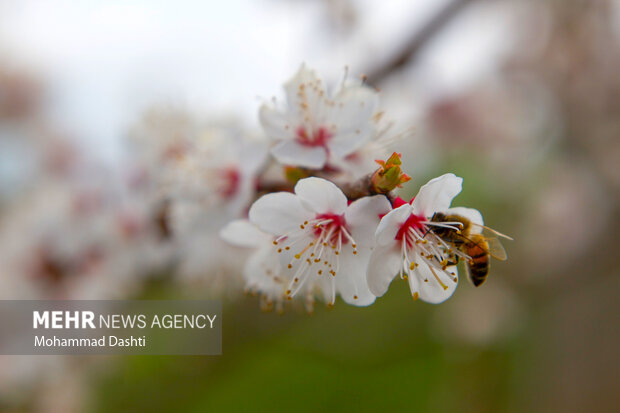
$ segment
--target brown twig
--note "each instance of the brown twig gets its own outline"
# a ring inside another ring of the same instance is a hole
[[[470,3],[475,0],[452,0],[445,6],[432,18],[411,36],[405,43],[401,51],[390,60],[370,71],[367,77],[368,84],[376,85],[380,83],[387,77],[415,59],[433,37],[445,27],[457,15]]]

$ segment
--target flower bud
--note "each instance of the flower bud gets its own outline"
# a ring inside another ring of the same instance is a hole
[[[377,193],[388,193],[411,179],[408,175],[403,173],[401,169],[401,154],[394,152],[386,161],[380,160],[375,160],[381,167],[375,171],[371,178],[371,185],[373,190]]]

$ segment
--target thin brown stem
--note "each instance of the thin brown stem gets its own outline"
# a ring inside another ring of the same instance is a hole
[[[435,36],[444,28],[469,4],[476,0],[452,0],[447,4],[434,16],[407,40],[399,52],[393,58],[371,70],[367,76],[367,81],[369,84],[376,85],[380,83],[392,74],[413,61]]]

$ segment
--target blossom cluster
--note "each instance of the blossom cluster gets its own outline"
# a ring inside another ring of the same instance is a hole
[[[346,79],[332,92],[313,71],[304,65],[284,86],[285,100],[267,100],[259,109],[260,131],[247,131],[236,118],[202,118],[182,109],[162,108],[149,111],[128,131],[128,163],[117,171],[109,171],[87,158],[78,149],[57,138],[18,138],[16,142],[30,142],[37,151],[30,151],[39,162],[30,184],[24,184],[19,202],[4,202],[0,233],[3,267],[0,272],[6,298],[123,298],[137,295],[150,277],[163,275],[200,296],[233,297],[242,290],[259,295],[263,309],[283,309],[289,300],[311,310],[317,300],[333,306],[338,297],[350,305],[368,306],[385,293],[395,276],[407,280],[413,297],[433,304],[449,299],[459,282],[456,261],[470,258],[439,234],[438,227],[457,231],[459,223],[433,220],[435,213],[456,214],[481,227],[483,219],[477,210],[449,206],[461,189],[462,179],[449,173],[427,182],[410,201],[397,196],[411,178],[403,172],[401,155],[390,148],[395,136],[380,107],[379,92],[362,81]]]
[[[463,207],[451,208],[451,202],[461,191],[462,179],[450,173],[431,180],[408,202],[394,192],[410,179],[401,169],[401,155],[395,152],[388,158],[385,148],[386,127],[382,125],[383,114],[379,108],[379,92],[361,82],[343,82],[339,90],[331,94],[312,70],[303,65],[294,77],[285,84],[286,101],[281,104],[275,100],[260,107],[260,118],[271,157],[265,160],[270,168],[280,169],[286,181],[262,191],[263,176],[257,176],[257,192],[245,218],[232,221],[220,230],[221,237],[231,244],[251,250],[243,270],[247,290],[260,295],[263,309],[281,309],[288,300],[301,300],[310,312],[317,299],[334,306],[338,295],[346,303],[357,306],[367,306],[386,293],[391,282],[397,276],[407,280],[413,298],[436,304],[447,300],[456,289],[459,280],[455,256],[467,260],[471,258],[438,234],[437,228],[459,231],[459,222],[434,222],[435,213],[463,216],[478,228],[482,228],[482,216],[477,210]]]

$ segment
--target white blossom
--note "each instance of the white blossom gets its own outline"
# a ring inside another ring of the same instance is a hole
[[[263,231],[274,237],[271,249],[271,255],[279,255],[279,259],[290,280],[285,293],[291,297],[296,295],[308,281],[324,280],[324,300],[334,305],[337,292],[348,304],[363,306],[374,303],[375,297],[368,288],[365,277],[366,269],[371,250],[374,245],[374,233],[381,215],[390,209],[389,201],[382,195],[361,198],[348,205],[347,198],[337,186],[330,182],[321,178],[311,177],[299,181],[295,187],[295,193],[280,192],[265,195],[254,203],[249,212],[250,221]]]
[[[361,84],[344,85],[331,97],[322,82],[313,71],[302,65],[296,75],[285,84],[286,104],[283,108],[270,104],[264,104],[260,110],[260,120],[267,136],[277,142],[270,152],[282,164],[318,169],[322,169],[330,159],[343,159],[357,150],[370,140],[375,132],[375,119],[379,100],[377,91]]]
[[[461,192],[462,179],[452,174],[446,174],[430,181],[422,187],[411,203],[402,203],[382,218],[376,232],[377,246],[371,254],[367,277],[370,290],[377,296],[382,296],[387,290],[390,283],[396,275],[406,276],[413,297],[431,303],[441,303],[452,295],[458,283],[458,275],[456,265],[450,265],[450,254],[463,254],[454,248],[432,232],[433,226],[455,226],[459,223],[439,223],[430,221],[436,212],[452,213],[464,216],[477,224],[482,224],[482,217],[477,210],[466,208],[450,208],[451,200]]]

